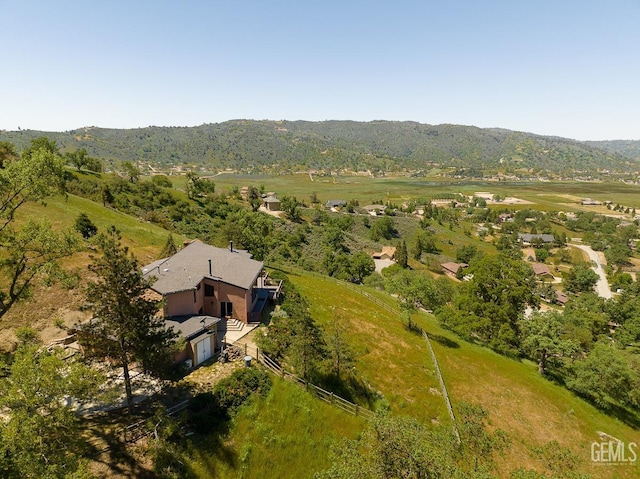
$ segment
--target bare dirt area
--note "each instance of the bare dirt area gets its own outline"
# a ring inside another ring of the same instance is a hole
[[[80,287],[70,291],[60,285],[53,285],[49,287],[39,285],[34,288],[33,297],[16,304],[6,313],[0,322],[0,351],[13,351],[18,343],[15,334],[15,330],[21,327],[30,327],[38,333],[41,340],[45,344],[51,341],[66,336],[67,332],[59,326],[70,327],[79,322],[89,319],[90,313],[79,311],[85,299]]]

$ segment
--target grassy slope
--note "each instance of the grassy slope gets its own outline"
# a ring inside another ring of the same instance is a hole
[[[314,472],[327,468],[330,464],[329,450],[332,443],[342,438],[355,438],[364,426],[363,420],[344,413],[338,409],[316,399],[304,391],[289,383],[276,379],[268,396],[242,408],[239,414],[234,420],[230,431],[222,445],[207,442],[190,447],[189,464],[194,477],[205,478],[216,477],[222,479],[272,479],[310,477]]]
[[[596,431],[604,431],[625,441],[640,441],[639,433],[600,412],[564,389],[538,376],[534,365],[509,360],[483,348],[466,343],[441,330],[433,319],[424,316],[417,318],[430,333],[449,338],[460,347],[453,348],[434,343],[454,403],[463,400],[482,403],[490,412],[492,425],[507,430],[511,436],[513,444],[503,464],[504,471],[520,465],[536,466],[536,460],[531,457],[529,448],[555,439],[573,449],[582,458],[584,466],[589,466],[589,447],[591,442],[597,440]],[[322,323],[328,323],[334,315],[351,325],[351,340],[360,356],[357,368],[372,387],[382,392],[395,411],[415,416],[425,421],[448,421],[430,361],[422,339],[405,331],[394,316],[360,296],[347,290],[330,280],[304,275],[292,277],[312,302],[312,314]],[[295,394],[284,391],[272,402],[278,406],[263,408],[254,416],[240,417],[231,433],[231,444],[249,467],[245,468],[246,477],[299,477],[302,470],[313,471],[326,465],[326,442],[296,444],[284,434],[276,440],[268,438],[278,434],[283,420],[295,431],[304,431],[306,426],[293,420],[305,415],[287,412],[290,402],[295,403]],[[49,200],[46,208],[36,205],[25,206],[24,215],[36,217],[45,215],[56,226],[69,228],[80,212],[85,212],[101,229],[115,223],[122,232],[126,242],[142,263],[154,258],[166,238],[166,231],[71,195],[67,200],[57,199]],[[316,407],[307,406],[311,411],[307,424],[318,425],[320,431],[338,431],[336,436],[352,435],[361,427],[356,424],[350,426],[341,413],[336,412],[337,419],[327,419],[327,424],[315,418]],[[598,477],[636,477],[640,471],[626,467],[610,468],[591,467],[591,472]],[[288,457],[299,456],[301,467],[296,469],[286,467]],[[281,471],[271,476],[260,467],[263,462],[269,464],[268,470]],[[86,255],[73,259],[80,268],[86,264]],[[230,468],[223,477],[238,477],[238,471]],[[320,462],[310,462],[308,448],[313,456],[323,456]],[[65,302],[60,295],[49,298],[57,303]],[[265,457],[262,452],[272,444],[276,444]],[[383,301],[394,304],[394,299],[382,296]],[[344,429],[331,426],[332,422],[345,425]],[[261,422],[265,424],[262,429],[250,426]],[[282,463],[282,469],[276,469],[272,463]],[[244,438],[254,438],[250,447]],[[201,451],[202,459],[211,451]],[[39,313],[37,300],[34,312]]]
[[[155,260],[158,253],[164,244],[168,235],[167,231],[151,223],[140,221],[135,218],[86,199],[73,195],[67,195],[67,197],[56,197],[47,199],[46,206],[34,203],[25,204],[20,212],[21,217],[28,217],[37,218],[45,216],[55,229],[72,228],[77,217],[80,213],[86,213],[94,224],[98,227],[98,231],[105,231],[109,226],[114,225],[120,230],[124,244],[128,246],[142,264]],[[174,242],[181,242],[183,238],[174,234]]]
[[[465,401],[482,404],[489,411],[491,427],[501,428],[509,433],[512,443],[506,455],[499,462],[499,471],[504,477],[507,471],[521,466],[540,468],[539,462],[531,455],[531,447],[544,445],[552,439],[569,448],[581,459],[581,468],[598,477],[637,477],[640,467],[621,466],[616,468],[593,467],[590,460],[590,444],[598,440],[597,431],[603,431],[627,442],[633,441],[640,442],[640,433],[603,413],[565,389],[539,376],[533,363],[510,360],[482,347],[464,342],[438,326],[435,320],[423,313],[416,319],[429,333],[451,341],[432,341],[453,402]],[[304,275],[292,275],[291,279],[311,301],[313,315],[323,324],[333,314],[337,314],[353,328],[352,339],[360,355],[357,367],[372,386],[382,392],[395,411],[412,415],[426,421],[431,420],[448,421],[441,397],[433,392],[437,382],[422,338],[404,331],[398,320],[374,304],[330,280]]]
[[[124,244],[128,246],[138,259],[141,265],[155,260],[166,240],[168,232],[155,225],[139,221],[135,218],[104,207],[91,201],[69,194],[66,198],[56,197],[47,199],[46,206],[36,203],[25,204],[19,212],[18,220],[46,218],[54,229],[72,228],[77,216],[84,211],[98,227],[98,231],[104,231],[111,225],[115,225],[121,232]],[[81,282],[80,286],[73,290],[64,289],[59,283],[48,287],[36,282],[32,299],[18,303],[0,320],[0,350],[11,350],[15,344],[14,329],[23,326],[29,326],[38,331],[44,342],[66,334],[54,325],[54,319],[60,319],[69,326],[86,318],[86,314],[77,310],[86,301]],[[63,260],[62,264],[66,270],[76,272],[83,280],[88,275],[89,252],[83,251]],[[174,234],[174,240],[177,244],[184,239],[180,236]]]

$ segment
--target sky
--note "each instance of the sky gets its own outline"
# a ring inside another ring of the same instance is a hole
[[[191,126],[237,119],[274,120],[372,120],[415,121],[428,124],[448,123],[501,128],[583,140],[640,139],[640,0],[399,0],[382,2],[377,0],[206,0],[107,0],[0,0],[0,129],[62,131],[88,126],[131,128],[151,126]]]

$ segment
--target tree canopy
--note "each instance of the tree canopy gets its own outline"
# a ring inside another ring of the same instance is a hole
[[[176,333],[166,328],[164,319],[156,314],[160,302],[147,299],[146,294],[150,284],[142,275],[136,259],[120,242],[120,236],[115,227],[111,227],[107,233],[99,235],[97,242],[102,256],[92,258],[90,270],[96,275],[96,279],[88,284],[87,299],[92,303],[95,318],[83,331],[84,340],[90,352],[98,356],[108,357],[114,360],[123,371],[128,406],[131,410],[133,398],[129,370],[129,365],[134,361],[140,362],[144,370],[157,375],[165,373],[170,365],[172,348]]]

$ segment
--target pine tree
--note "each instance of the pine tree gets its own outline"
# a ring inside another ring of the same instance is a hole
[[[172,233],[170,232],[164,245],[161,251],[158,259],[168,258],[168,257],[172,256],[177,253],[177,249],[173,239]]]
[[[122,368],[129,412],[132,412],[133,399],[129,366],[134,361],[140,362],[144,370],[158,376],[164,372],[171,361],[170,355],[176,335],[173,330],[168,330],[162,318],[156,315],[160,303],[144,298],[150,283],[143,278],[136,259],[125,247],[121,246],[119,232],[112,226],[106,235],[102,233],[98,238],[98,245],[103,254],[101,257],[93,257],[89,269],[98,276],[96,280],[88,285],[87,296],[93,304],[94,320],[86,327],[84,336],[87,349],[97,356],[111,358]]]
[[[395,253],[395,259],[397,264],[403,268],[406,268],[408,264],[408,257],[407,246],[405,240],[402,240],[398,246]]]

